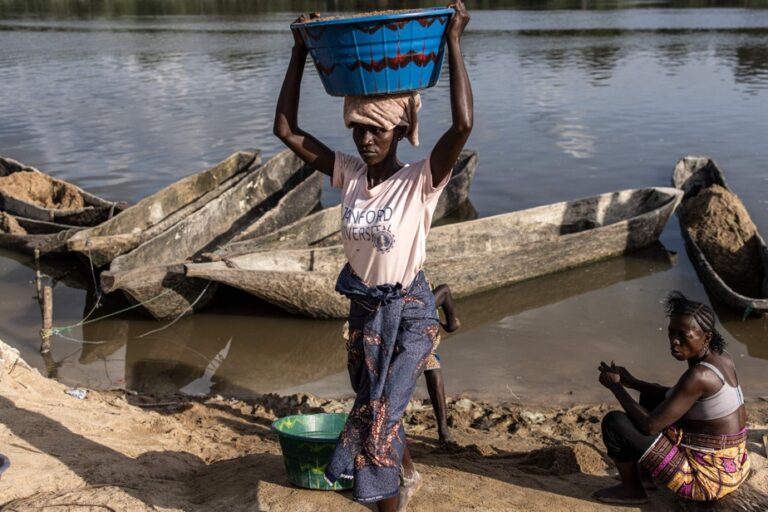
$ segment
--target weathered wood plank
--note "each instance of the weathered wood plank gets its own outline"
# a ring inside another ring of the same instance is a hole
[[[101,274],[101,287],[107,293],[120,289],[133,300],[144,305],[144,309],[156,318],[163,319],[190,312],[194,309],[204,307],[211,299],[217,283],[194,279],[185,279],[179,265],[202,252],[225,244],[240,233],[249,232],[258,235],[295,221],[317,207],[322,187],[322,176],[307,166],[292,152],[284,151],[271,159],[256,171],[245,175],[241,181],[201,208],[180,221],[169,229],[130,252],[117,258],[112,263],[109,271]]]
[[[26,232],[26,234],[0,233],[0,247],[24,254],[34,254],[35,250],[39,250],[41,254],[58,254],[66,252],[68,239],[83,228],[76,226],[69,226],[43,221],[21,218],[23,217],[13,217]]]
[[[225,235],[238,230],[237,226],[246,226],[259,219],[276,204],[275,194],[281,197],[281,191],[303,165],[296,155],[289,151],[284,151],[272,158],[268,163],[257,169],[253,169],[240,181],[160,234],[149,240],[130,252],[114,259],[110,267],[112,272],[145,266],[179,262],[191,257]],[[306,177],[295,177],[296,185]]]
[[[214,167],[182,179],[162,189],[127,209],[118,216],[103,223],[73,236],[68,245],[69,249],[90,257],[92,262],[98,267],[106,266],[113,259],[163,232],[193,212],[198,210],[243,178],[242,174],[260,163],[260,153],[247,151],[235,153]],[[117,236],[111,243],[104,237]],[[92,245],[90,239],[100,239]]]

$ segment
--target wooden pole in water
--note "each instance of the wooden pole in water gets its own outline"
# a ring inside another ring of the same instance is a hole
[[[39,303],[42,303],[41,287],[42,285],[42,276],[40,268],[40,250],[36,248],[34,252],[35,262],[35,276],[36,296]]]
[[[53,321],[52,287],[48,286],[42,287],[42,304],[41,302],[42,316],[41,345],[40,353],[46,353],[50,352],[50,340]]]

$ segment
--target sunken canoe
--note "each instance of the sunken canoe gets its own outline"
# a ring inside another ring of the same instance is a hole
[[[340,231],[341,205],[323,209],[280,229],[262,236],[254,237],[244,233],[214,251],[203,255],[203,259],[210,261],[219,261],[229,257],[264,250],[330,246],[341,243]],[[440,221],[453,214],[469,201],[470,185],[478,164],[478,152],[471,150],[464,150],[454,166],[450,180],[441,194],[433,216],[433,222]]]
[[[22,218],[63,225],[67,227],[82,226],[86,227],[96,225],[116,215],[127,207],[127,203],[108,201],[88,192],[73,184],[51,176],[33,167],[25,165],[10,158],[0,157],[0,211]]]
[[[322,175],[301,161],[293,152],[286,150],[276,155],[263,165],[251,165],[248,171],[237,177],[238,182],[197,210],[190,213],[169,228],[130,251],[115,258],[111,263],[109,270],[101,273],[101,288],[106,294],[121,289],[129,299],[142,305],[145,310],[157,319],[167,319],[191,312],[206,305],[213,297],[217,283],[201,279],[188,278],[178,271],[180,265],[246,232],[258,236],[271,232],[304,217],[318,206],[322,187]]]
[[[85,258],[96,268],[105,268],[117,257],[160,235],[181,221],[209,204],[238,183],[249,173],[259,166],[261,162],[260,151],[239,151],[218,164],[205,170],[179,180],[140,201],[117,216],[97,226],[86,229],[72,236],[67,245],[70,251],[81,254]]]
[[[723,173],[715,161],[707,157],[697,156],[687,156],[678,161],[673,171],[672,180],[673,185],[684,192],[678,217],[687,252],[701,280],[710,294],[727,305],[749,314],[762,315],[768,313],[768,249],[764,240],[756,230],[753,237],[744,244],[739,253],[755,263],[755,268],[751,269],[755,282],[751,285],[752,292],[736,291],[734,283],[719,273],[694,238],[693,227],[687,223],[682,212],[688,203],[704,191],[716,185],[732,192],[728,187]],[[751,218],[743,219],[737,214],[736,218],[743,224],[751,223]],[[742,204],[739,209],[746,211]]]
[[[425,271],[432,283],[448,283],[455,297],[462,297],[625,253],[648,245],[657,239],[682,196],[682,192],[671,187],[626,190],[433,228],[429,236]],[[290,312],[317,318],[344,318],[348,313],[349,301],[334,291],[335,279],[346,261],[342,245],[328,247],[264,251],[235,256],[219,261],[186,265],[186,276],[212,280],[242,289]]]

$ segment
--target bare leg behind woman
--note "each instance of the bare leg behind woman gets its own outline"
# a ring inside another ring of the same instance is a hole
[[[435,298],[435,304],[438,309],[442,308],[445,316],[445,322],[440,324],[446,332],[453,332],[459,329],[461,325],[460,321],[456,315],[454,301],[450,289],[447,284],[439,284],[433,291]]]
[[[455,444],[448,425],[447,408],[445,395],[443,374],[440,366],[433,368],[424,371],[428,392],[434,411],[437,423],[439,442],[444,445],[450,445]],[[433,291],[436,308],[444,310],[445,322],[440,325],[448,332],[453,332],[460,327],[460,321],[456,315],[453,297],[447,284],[439,284]],[[437,358],[436,354],[432,355]]]

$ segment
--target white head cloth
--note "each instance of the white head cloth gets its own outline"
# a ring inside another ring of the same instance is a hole
[[[419,145],[417,112],[421,109],[421,100],[419,92],[408,92],[400,94],[377,96],[345,96],[344,101],[344,122],[347,127],[351,127],[352,123],[357,123],[379,127],[384,130],[390,130],[397,126],[405,126],[409,128],[405,134],[414,147]]]

